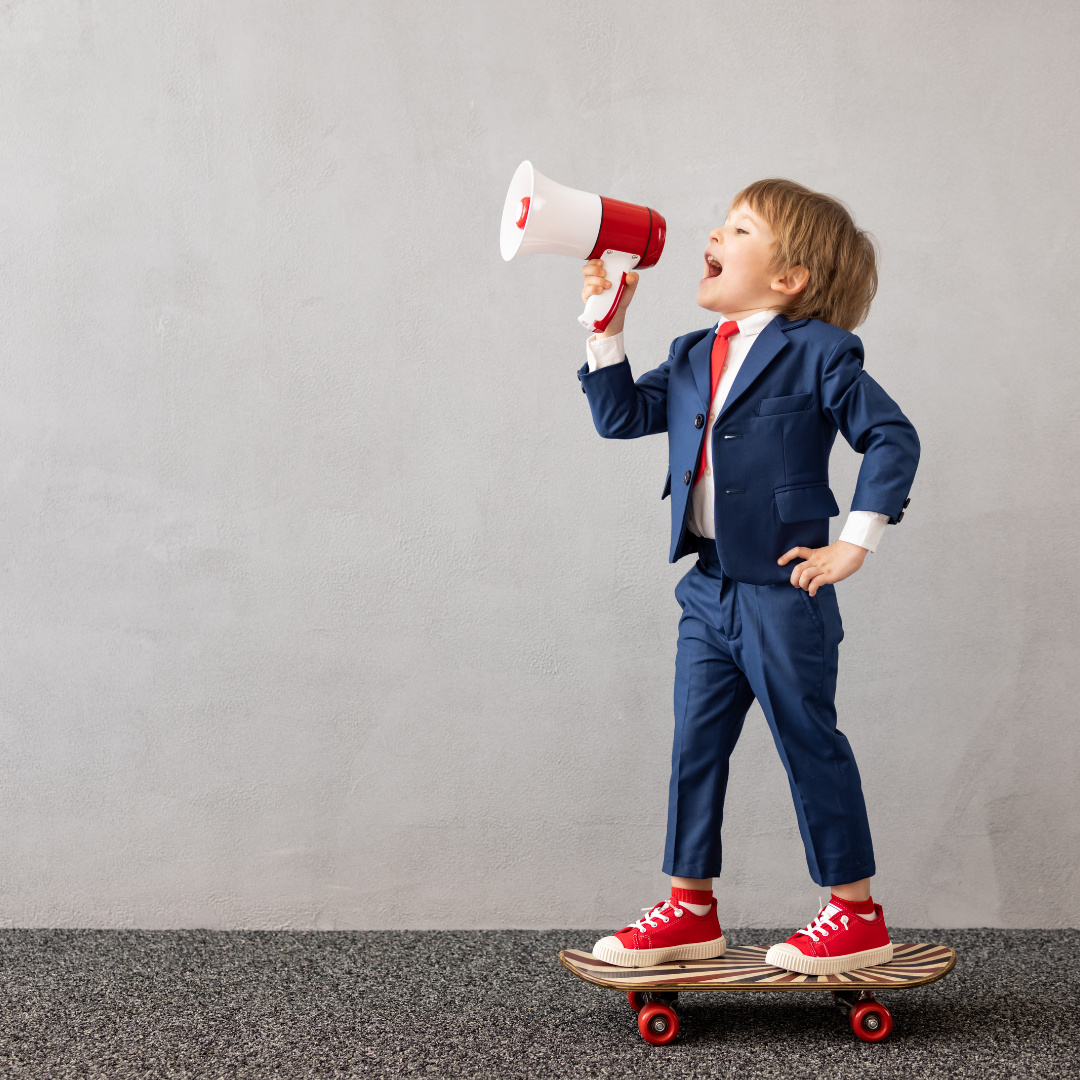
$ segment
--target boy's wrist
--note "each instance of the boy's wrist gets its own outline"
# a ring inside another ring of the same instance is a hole
[[[840,539],[836,541],[836,547],[850,559],[857,559],[861,565],[869,552],[868,548],[850,541]]]
[[[619,334],[612,337],[595,334],[587,340],[587,354],[590,372],[623,362],[624,356],[623,339]]]

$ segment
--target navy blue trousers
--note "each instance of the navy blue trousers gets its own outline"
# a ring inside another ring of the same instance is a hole
[[[758,586],[737,582],[723,574],[713,543],[703,540],[698,562],[680,581],[674,593],[683,611],[679,626],[674,695],[675,721],[664,872],[679,877],[710,878],[721,873],[721,828],[730,757],[741,732],[746,714],[755,697],[760,703],[787,773],[811,878],[824,887],[856,881],[875,874],[874,855],[858,769],[847,738],[836,728],[835,695],[839,644],[844,634],[833,586],[822,586],[814,597],[788,584]]]

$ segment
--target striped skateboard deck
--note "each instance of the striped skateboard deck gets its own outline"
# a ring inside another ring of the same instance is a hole
[[[872,992],[925,986],[944,977],[956,963],[956,952],[945,946],[921,943],[895,945],[891,963],[824,976],[804,975],[765,964],[766,946],[730,947],[722,958],[676,962],[641,968],[624,968],[608,964],[581,950],[562,950],[558,960],[574,975],[597,986],[626,992],[632,1006],[638,1011],[641,1034],[650,1042],[661,1044],[672,1041],[678,1030],[678,1018],[671,1007],[679,993],[695,991],[771,991],[804,990],[831,991],[839,1004],[849,1009],[849,1020],[855,1034],[865,1041],[881,1041],[890,1033],[892,1024],[888,1009],[873,999]]]

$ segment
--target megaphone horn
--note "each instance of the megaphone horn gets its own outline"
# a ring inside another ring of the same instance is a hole
[[[613,316],[624,291],[626,274],[655,265],[661,256],[666,238],[666,222],[662,215],[650,208],[573,189],[552,181],[526,161],[517,168],[508,191],[501,220],[500,243],[502,256],[507,262],[519,254],[557,253],[585,260],[601,258],[614,287],[603,294],[590,297],[578,322],[594,333],[604,331]]]

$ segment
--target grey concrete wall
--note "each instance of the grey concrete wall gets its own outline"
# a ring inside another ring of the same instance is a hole
[[[1080,737],[1077,722],[1078,369],[1072,311],[1077,290],[1077,65],[1080,13],[1073,3],[801,2],[398,3],[387,0],[2,0],[0,17],[0,920],[9,925],[183,927],[613,927],[659,896],[677,609],[667,551],[664,440],[606,444],[595,435],[574,372],[582,357],[577,264],[553,257],[500,261],[496,221],[513,168],[526,156],[560,182],[658,206],[671,235],[630,314],[628,350],[638,372],[662,360],[671,337],[709,322],[693,301],[704,237],[736,189],[759,176],[786,175],[843,197],[882,244],[882,288],[863,332],[871,370],[917,423],[925,451],[909,514],[857,577],[839,587],[846,628],[838,706],[862,767],[880,863],[875,892],[897,924],[1053,927],[1080,923]],[[720,898],[725,924],[802,924],[815,908],[783,772],[755,708],[734,761]],[[834,456],[837,493],[850,497],[859,460],[844,446]]]

